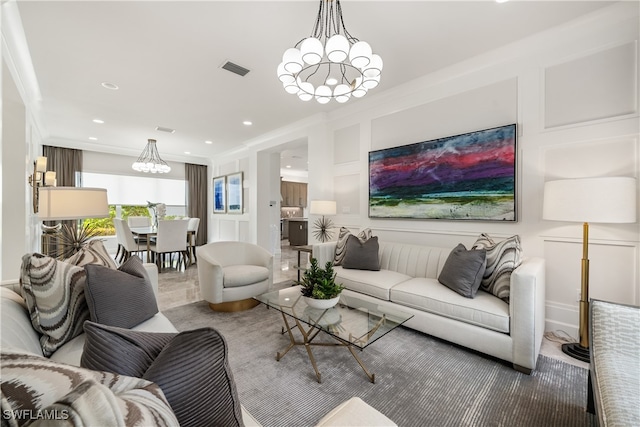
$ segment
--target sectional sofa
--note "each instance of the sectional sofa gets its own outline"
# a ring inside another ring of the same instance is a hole
[[[46,333],[36,330],[43,326],[48,309],[40,303],[38,313],[28,309],[29,299],[58,294],[67,302],[87,300],[88,305],[94,304],[91,313],[110,323],[128,322],[126,311],[133,311],[133,317],[153,306],[158,292],[158,272],[155,264],[144,264],[135,257],[131,258],[133,282],[108,283],[107,296],[99,294],[100,289],[87,284],[100,275],[114,277],[111,269],[73,266],[36,254],[23,256],[22,286],[0,287],[0,321],[3,425],[19,425],[37,418],[49,426],[57,426],[56,420],[67,425],[142,425],[157,426],[222,425],[261,426],[256,419],[239,403],[227,357],[226,341],[214,329],[206,328],[179,333],[167,317],[156,309],[143,316],[149,318],[129,328],[109,326],[82,318],[78,311],[71,307],[65,312],[58,312],[53,318],[53,325],[81,319],[85,331],[72,337],[68,334],[64,341],[46,325]],[[357,397],[353,397],[331,411],[319,421],[318,426],[351,424],[356,420],[364,421],[367,425],[396,426],[391,420]],[[132,295],[124,300],[115,302],[119,311],[108,309],[114,301],[107,301],[107,311],[101,311],[94,300],[116,294],[112,286],[127,288],[150,285],[153,303]],[[61,292],[52,292],[52,284],[65,276],[71,285]],[[79,283],[85,281],[82,291],[90,295],[78,299]],[[103,369],[93,369],[92,365],[100,365]],[[177,402],[186,406],[182,408],[174,406]],[[113,365],[117,370],[104,369]]]
[[[465,297],[441,284],[438,279],[453,248],[445,248],[390,242],[378,242],[379,271],[362,269],[345,268],[341,265],[335,265],[336,281],[343,284],[345,296],[357,292],[360,297],[384,307],[391,307],[414,315],[405,326],[511,363],[516,370],[529,374],[535,368],[544,332],[545,316],[545,264],[542,258],[524,258],[510,275],[510,297],[508,302],[488,292],[479,290],[474,298]],[[337,241],[313,244],[312,256],[316,258],[321,266],[335,259]]]

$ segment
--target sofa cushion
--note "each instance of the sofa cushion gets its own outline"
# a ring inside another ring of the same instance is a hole
[[[86,338],[86,334],[82,333],[61,346],[50,358],[50,360],[70,364],[76,366],[80,366],[85,342]],[[178,332],[170,320],[160,312],[151,318],[130,329],[134,331],[155,332]]]
[[[481,285],[482,289],[508,302],[510,293],[510,278],[512,271],[520,265],[522,258],[522,251],[519,236],[515,235],[496,243],[488,234],[482,233],[478,238],[471,249],[485,249],[487,253],[487,264]]]
[[[87,340],[82,360],[84,366],[97,370],[104,370],[117,373],[124,371],[139,374],[142,378],[155,382],[160,386],[179,421],[181,426],[242,426],[241,408],[228,360],[228,348],[222,335],[212,328],[204,328],[172,334],[143,333],[87,322],[85,326]],[[121,354],[127,354],[127,362],[119,360]]]
[[[29,310],[31,322],[34,329],[41,334],[40,341],[43,354],[48,357],[64,344],[72,339],[82,332],[82,325],[84,321],[89,319],[90,314],[85,299],[85,287],[86,275],[83,267],[73,265],[38,253],[24,255],[22,259],[20,282],[21,282],[21,292]]]
[[[223,268],[224,281],[222,285],[226,288],[239,287],[261,282],[269,278],[269,269],[265,267],[256,265],[232,265]]]
[[[91,320],[102,324],[119,327],[130,328],[154,316],[158,311],[156,299],[152,285],[141,260],[136,256],[128,258],[116,271],[100,265],[89,265],[85,266],[87,278],[85,290],[86,300],[89,308]]]
[[[480,289],[474,299],[466,298],[441,284],[436,279],[422,278],[413,278],[394,286],[390,291],[391,302],[429,312],[471,324],[483,327],[500,332],[509,333],[510,322],[509,313],[509,305],[502,300]]]
[[[482,280],[484,272],[486,268],[486,252],[484,249],[472,250],[467,250],[463,244],[458,244],[451,252],[438,278],[439,282],[463,296],[470,298],[474,298]]]
[[[0,348],[7,349],[19,349],[36,355],[43,356],[42,349],[40,342],[40,335],[34,330],[29,317],[29,313],[23,298],[12,290],[4,286],[0,286],[0,312],[2,316],[0,323]]]
[[[345,227],[341,227],[339,231],[338,239],[336,243],[334,258],[333,262],[335,266],[341,265],[343,261],[344,257],[346,253],[346,246],[348,239],[352,234],[349,229]],[[359,232],[356,236],[362,243],[372,237],[372,233],[369,228],[365,228]]]
[[[3,425],[22,425],[29,421],[28,416],[6,420],[7,414],[18,413],[35,415],[45,413],[60,417],[56,425],[64,422],[64,426],[97,426],[134,425],[157,426],[175,426],[179,423],[161,389],[158,385],[143,379],[90,370],[55,362],[42,357],[11,352],[3,350],[0,359],[2,375],[2,395]],[[53,425],[53,422],[45,420],[41,425]]]
[[[380,270],[378,237],[373,237],[362,242],[358,237],[351,235],[347,238],[346,252],[342,261],[342,267],[348,269],[353,269],[377,271]]]
[[[383,270],[375,271],[346,269],[340,266],[334,267],[336,274],[336,281],[341,283],[345,288],[385,300],[389,301],[389,290],[398,284],[410,279],[411,276],[393,271],[387,270]]]

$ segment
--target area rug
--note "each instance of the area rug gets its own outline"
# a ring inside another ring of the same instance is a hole
[[[375,384],[370,383],[361,368],[346,348],[315,347],[313,350],[323,382],[318,383],[304,347],[296,346],[278,362],[275,358],[276,352],[285,350],[289,336],[281,334],[282,318],[279,312],[262,305],[241,313],[216,313],[210,310],[206,302],[202,301],[166,310],[165,314],[180,331],[207,326],[217,329],[224,335],[229,347],[229,358],[241,402],[263,426],[313,426],[330,410],[352,396],[358,396],[401,426],[596,426],[595,417],[585,411],[588,371],[545,356],[539,356],[537,369],[530,375],[519,373],[506,363],[403,327],[398,328],[365,349],[359,355],[369,370],[375,374]]]

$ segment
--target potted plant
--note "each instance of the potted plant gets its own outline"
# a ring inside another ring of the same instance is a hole
[[[305,299],[308,305],[314,308],[329,308],[334,306],[339,300],[340,294],[344,288],[341,284],[337,284],[335,281],[336,274],[333,269],[333,262],[327,262],[324,269],[319,267],[317,259],[312,257],[310,260],[310,267],[305,271],[301,280],[296,283],[301,286],[301,292]]]

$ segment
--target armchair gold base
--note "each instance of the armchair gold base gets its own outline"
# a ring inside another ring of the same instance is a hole
[[[222,303],[218,303],[214,304],[209,302],[209,306],[213,311],[222,312],[233,312],[244,311],[252,308],[260,304],[258,300],[251,298],[237,301],[230,301]]]

